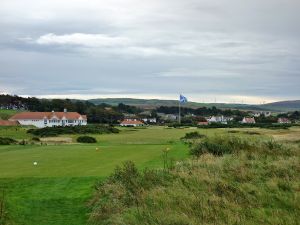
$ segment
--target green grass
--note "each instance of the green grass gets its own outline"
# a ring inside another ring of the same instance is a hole
[[[88,145],[79,144],[75,145],[30,146],[10,146],[0,147],[0,177],[4,178],[11,177],[75,177],[98,176],[107,176],[118,165],[125,161],[130,160],[134,161],[141,168],[145,167],[160,166],[162,165],[161,155],[163,150],[170,146],[171,150],[171,156],[178,159],[187,157],[187,147],[180,143],[171,145],[112,145],[108,146]],[[32,165],[34,161],[38,162],[37,166]],[[98,146],[99,150],[95,150]]]
[[[170,157],[177,159],[187,159],[188,147],[178,140],[187,133],[196,130],[187,128],[179,129],[161,127],[137,128],[121,128],[120,134],[90,135],[98,140],[98,144],[79,144],[75,142],[78,135],[64,135],[73,139],[73,144],[63,144],[33,145],[19,146],[21,145],[0,146],[0,189],[6,189],[6,206],[11,221],[18,225],[30,225],[34,224],[45,225],[85,225],[88,218],[86,204],[93,191],[93,185],[96,180],[103,179],[113,172],[115,166],[127,160],[133,160],[139,169],[147,167],[154,168],[163,167],[162,152],[165,148],[170,148]],[[253,131],[261,133],[261,135],[250,135],[254,139],[260,139],[272,135],[281,140],[287,139],[295,142],[299,136],[299,128],[281,131],[279,130],[273,131],[255,128],[253,129],[234,129],[240,131],[237,135],[242,136],[249,136],[246,131]],[[9,137],[19,140],[25,139],[29,141],[32,136],[26,133],[27,128],[3,127],[0,130],[0,137]],[[209,136],[228,133],[229,129],[198,129],[199,133]],[[37,166],[32,165],[34,161],[38,162]]]
[[[7,137],[20,140],[23,139],[28,139],[32,137],[31,135],[27,134],[27,128],[16,126],[5,126],[1,127],[0,125],[0,137]]]
[[[121,134],[99,135],[94,135],[98,140],[99,144],[84,144],[40,145],[28,145],[24,146],[18,145],[0,146],[0,190],[5,189],[6,193],[7,209],[10,218],[15,224],[30,225],[34,224],[49,225],[66,225],[64,224],[76,225],[86,224],[87,218],[87,214],[86,203],[93,191],[92,187],[96,180],[102,179],[110,174],[116,166],[127,160],[131,160],[135,162],[140,169],[147,167],[161,167],[163,163],[162,156],[162,151],[167,148],[171,149],[170,156],[176,159],[183,159],[187,157],[187,146],[183,145],[178,139],[190,130],[155,128],[131,130],[133,129],[122,129]],[[2,128],[0,131],[0,136],[11,137],[18,139],[28,139],[32,137],[26,133],[26,128]],[[34,161],[38,162],[37,166],[32,165]],[[72,135],[73,139],[76,140],[76,135]]]
[[[5,120],[9,119],[9,118],[19,112],[21,111],[16,110],[12,110],[0,109],[0,119]]]

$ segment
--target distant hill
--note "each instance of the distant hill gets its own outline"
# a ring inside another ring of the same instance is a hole
[[[197,108],[200,107],[212,107],[214,106],[221,109],[235,109],[246,110],[269,111],[282,112],[300,110],[300,99],[295,101],[289,101],[277,102],[260,105],[238,104],[216,103],[205,103],[189,102],[183,105],[186,107]],[[136,106],[144,108],[153,108],[161,106],[178,106],[178,100],[169,100],[149,99],[145,99],[123,98],[102,98],[100,99],[92,99],[88,101],[98,105],[103,103],[111,105],[117,105],[120,103]]]
[[[270,103],[262,105],[260,106],[271,111],[293,111],[300,110],[300,100],[296,100],[292,101],[283,101]]]
[[[95,99],[87,100],[97,105],[105,103],[105,104],[114,105],[118,105],[119,103],[123,103],[123,104],[136,106],[144,108],[153,108],[161,106],[178,106],[178,101],[176,100],[169,100],[149,99],[143,99],[123,98],[103,98],[99,99]],[[248,105],[239,104],[235,104],[215,103],[205,103],[189,102],[185,104],[184,103],[184,107],[189,107],[193,108],[204,107],[204,106],[209,107],[215,106],[219,108],[238,108],[247,106]]]

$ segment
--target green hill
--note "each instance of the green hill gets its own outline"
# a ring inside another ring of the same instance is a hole
[[[271,111],[282,112],[300,110],[300,99],[295,101],[287,101],[270,103],[262,105],[239,104],[219,103],[207,103],[189,102],[184,105],[186,107],[196,108],[201,107],[212,107],[214,106],[221,109],[238,109],[243,110],[266,111]],[[178,100],[169,100],[149,99],[145,99],[123,98],[101,98],[97,99],[87,100],[97,105],[105,103],[111,105],[117,105],[122,102],[123,104],[136,106],[144,108],[153,108],[161,106],[178,106]]]
[[[268,109],[272,111],[272,110],[279,111],[293,111],[300,110],[300,100],[296,100],[292,101],[287,101],[275,102],[262,105],[262,107]]]

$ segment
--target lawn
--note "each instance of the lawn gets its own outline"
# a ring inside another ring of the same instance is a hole
[[[130,160],[134,161],[140,169],[147,167],[160,167],[163,165],[162,156],[162,151],[167,148],[170,148],[170,156],[176,160],[187,158],[188,147],[179,141],[178,139],[191,129],[177,129],[149,128],[147,129],[122,129],[121,134],[97,135],[95,136],[99,142],[98,144],[77,144],[79,143],[66,144],[30,145],[23,146],[19,145],[4,146],[0,146],[0,190],[5,189],[6,206],[10,219],[16,224],[33,225],[31,224],[48,225],[64,225],[68,224],[73,225],[85,224],[87,218],[86,203],[93,191],[93,186],[97,180],[102,179],[107,176],[114,170],[115,166],[120,165],[125,161]],[[0,136],[11,137],[17,139],[29,139],[32,137],[26,133],[26,128],[0,128]],[[37,166],[32,165],[34,161],[38,162]],[[71,136],[75,140],[76,136]]]
[[[176,160],[188,158],[188,147],[178,140],[187,133],[196,130],[191,128],[179,129],[160,127],[150,127],[148,128],[121,128],[120,134],[91,135],[98,139],[98,144],[81,144],[75,143],[76,135],[63,136],[59,138],[72,138],[73,143],[59,144],[51,142],[46,145],[22,145],[0,146],[0,190],[5,189],[6,208],[11,221],[19,225],[30,225],[34,224],[43,225],[86,225],[87,215],[86,203],[93,192],[93,187],[96,181],[103,179],[113,172],[115,166],[120,165],[125,161],[130,160],[134,161],[139,169],[147,167],[163,167],[162,152],[165,148],[170,148],[170,156]],[[254,129],[197,129],[200,133],[210,136],[217,134],[225,134],[234,130],[233,135],[246,135],[252,138],[264,138],[272,136],[281,140],[287,139],[294,142],[300,139],[299,135],[300,129],[296,128],[288,130],[269,130],[256,128]],[[0,136],[11,137],[19,140],[32,138],[26,132],[26,128],[14,128],[0,128]],[[38,165],[32,165],[36,161]]]

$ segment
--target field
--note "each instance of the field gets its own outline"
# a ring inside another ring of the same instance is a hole
[[[45,225],[75,225],[86,224],[88,215],[86,204],[93,192],[95,182],[103,179],[112,173],[115,167],[125,161],[130,160],[136,163],[138,169],[163,167],[162,154],[164,149],[170,148],[170,157],[176,160],[186,159],[188,155],[188,146],[179,141],[187,132],[196,131],[192,128],[178,129],[161,127],[137,128],[124,129],[118,134],[92,135],[98,140],[98,144],[81,144],[75,143],[76,135],[63,136],[55,138],[46,138],[42,140],[47,144],[42,145],[38,144],[0,146],[0,189],[5,190],[6,207],[9,219],[15,224],[30,225],[34,224]],[[298,146],[300,142],[300,127],[294,127],[287,130],[245,129],[196,129],[201,133],[208,136],[231,133],[233,135],[246,136],[252,139],[268,139],[272,137],[283,142]],[[26,133],[26,128],[0,128],[0,136],[14,138],[20,140],[30,140],[31,136]],[[39,162],[35,167],[32,162]]]

